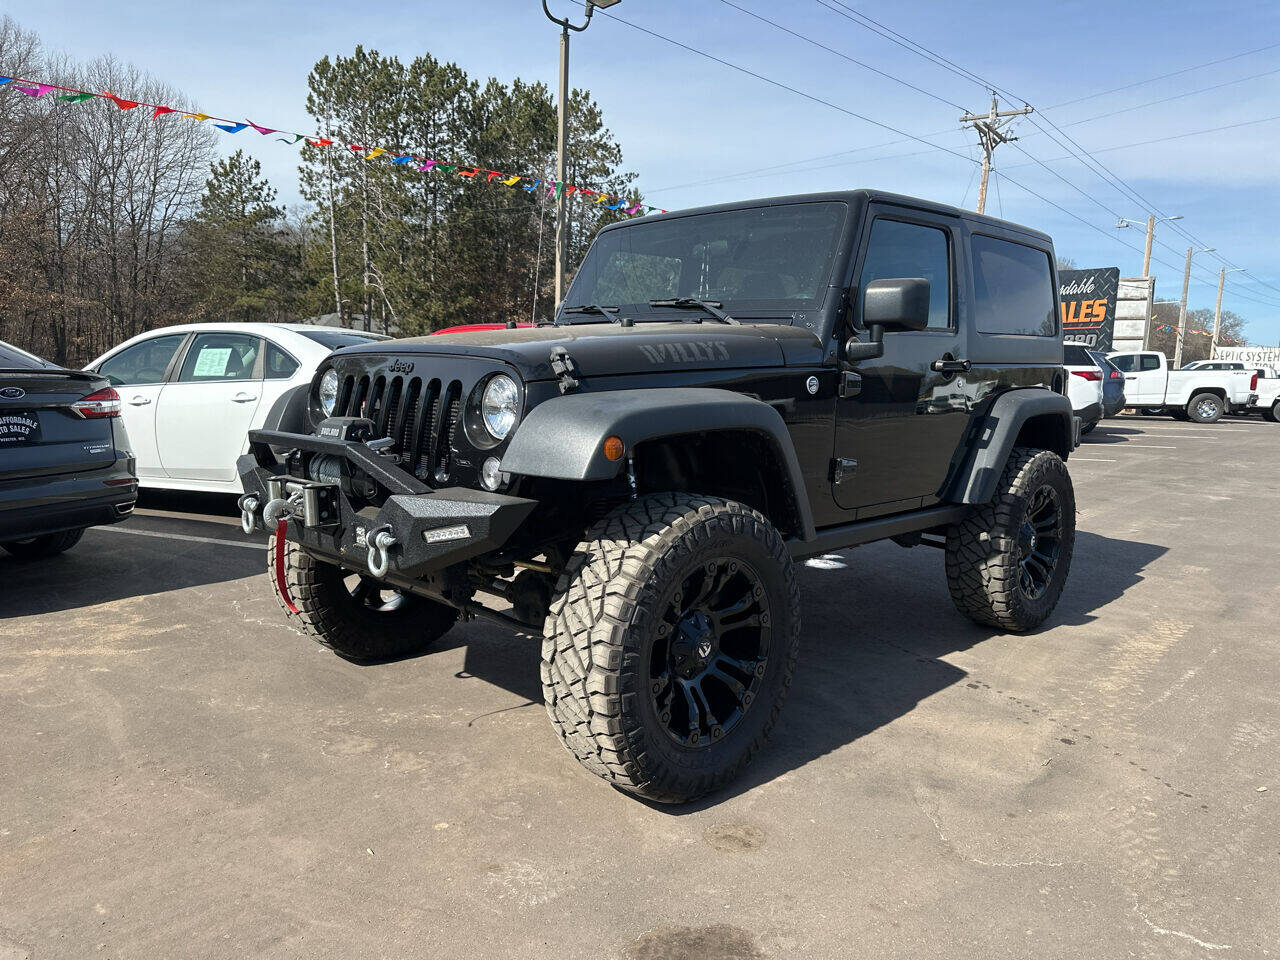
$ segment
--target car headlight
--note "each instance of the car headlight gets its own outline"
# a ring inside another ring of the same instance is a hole
[[[491,379],[486,386],[481,401],[481,412],[484,425],[489,434],[495,439],[500,441],[506,438],[516,423],[519,415],[519,389],[514,381],[506,375],[500,374]]]
[[[339,381],[335,370],[331,368],[324,373],[320,381],[317,392],[319,402],[325,417],[332,416],[338,396]]]

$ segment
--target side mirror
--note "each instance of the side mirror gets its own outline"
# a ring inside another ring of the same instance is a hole
[[[883,336],[886,331],[925,330],[928,324],[930,285],[927,280],[919,278],[878,279],[867,284],[863,297],[862,321],[869,334],[869,341],[847,340],[845,347],[845,360],[851,362],[879,357],[884,354]]]
[[[870,329],[880,326],[885,330],[913,331],[924,330],[928,325],[930,296],[930,282],[921,278],[879,279],[867,284],[863,297],[862,323]]]

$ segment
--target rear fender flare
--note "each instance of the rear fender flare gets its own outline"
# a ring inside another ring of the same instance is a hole
[[[1074,411],[1070,401],[1063,395],[1042,389],[1025,388],[1006,391],[995,398],[986,414],[978,418],[971,431],[967,447],[970,451],[958,470],[944,499],[957,503],[977,504],[990,502],[1011,452],[1025,431],[1034,434],[1039,445],[1056,453],[1066,461],[1072,449]]]
[[[518,475],[580,481],[605,480],[619,476],[625,461],[610,461],[603,452],[603,441],[610,436],[620,436],[627,456],[645,441],[729,430],[753,432],[767,442],[782,465],[789,488],[787,493],[795,505],[804,539],[813,538],[814,526],[807,491],[789,432],[777,409],[752,397],[716,388],[662,388],[651,390],[631,390],[576,393],[551,399],[534,407],[522,421],[501,461],[501,470]]]

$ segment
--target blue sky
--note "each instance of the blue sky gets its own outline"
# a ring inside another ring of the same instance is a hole
[[[982,111],[990,101],[982,87],[907,51],[833,11],[827,0],[623,0],[611,13],[946,149],[933,149],[842,113],[690,53],[599,14],[587,33],[574,36],[571,77],[598,99],[648,202],[672,209],[735,199],[870,185],[971,207],[976,199],[975,164],[955,155],[978,156],[973,135],[960,130],[954,104]],[[1248,335],[1256,343],[1280,343],[1279,121],[1249,123],[1280,114],[1280,13],[1272,4],[1167,2],[1153,18],[1149,4],[1111,2],[954,4],[920,0],[841,2],[1037,106],[1039,125],[1055,124],[1152,206],[1184,218],[1178,225],[1263,283],[1232,273],[1223,305],[1250,319]],[[554,81],[558,41],[537,0],[494,0],[484,4],[434,0],[413,4],[182,2],[56,0],[10,11],[23,26],[39,33],[48,47],[83,60],[110,53],[180,88],[205,111],[287,129],[310,129],[304,107],[307,72],[319,56],[348,52],[357,42],[406,59],[423,52],[458,63],[474,76]],[[1116,215],[1144,220],[1148,208],[1072,158],[1032,123],[1020,122],[1020,144],[1000,147],[988,211],[1050,232],[1060,252],[1084,266],[1119,266],[1124,276],[1141,272],[1141,231],[1114,229]],[[285,145],[241,135],[223,142],[253,151],[287,203],[297,201],[295,160]],[[1157,233],[1157,297],[1177,299],[1187,239],[1166,223]],[[1191,307],[1212,307],[1219,259],[1202,253],[1193,272]],[[736,4],[839,51],[824,51],[735,9]],[[1229,56],[1235,59],[1101,96],[1092,95]],[[910,82],[934,98],[858,66],[838,53]],[[1125,146],[1235,124],[1236,128],[1135,147]],[[552,0],[554,12],[579,14],[580,3]],[[1070,214],[1024,191],[1025,186]]]

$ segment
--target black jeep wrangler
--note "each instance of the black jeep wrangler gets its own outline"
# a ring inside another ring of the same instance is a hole
[[[541,677],[548,711],[560,738],[584,766],[614,785],[658,802],[680,802],[718,788],[740,772],[769,735],[792,679],[800,647],[801,615],[794,561],[880,539],[942,547],[949,590],[960,612],[983,625],[1020,632],[1041,624],[1059,601],[1073,553],[1076,502],[1064,462],[1077,442],[1078,424],[1065,397],[1052,242],[1045,234],[957,209],[873,191],[851,191],[730,204],[640,219],[607,227],[595,239],[553,323],[376,343],[339,350],[278,418],[280,429],[253,431],[240,467],[244,525],[274,531],[269,564],[278,598],[299,627],[346,658],[393,658],[428,646],[461,619],[482,616],[543,634]]]

